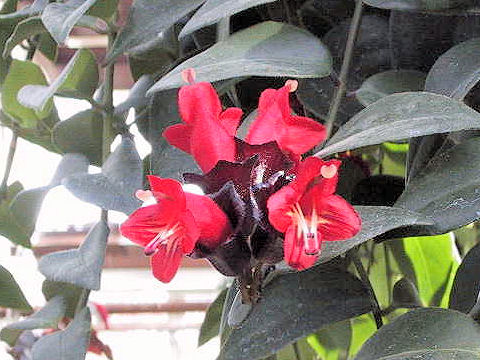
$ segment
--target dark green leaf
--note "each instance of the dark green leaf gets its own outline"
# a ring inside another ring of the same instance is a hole
[[[81,49],[73,56],[56,80],[48,86],[34,85],[28,85],[23,87],[19,92],[17,97],[22,105],[38,111],[42,111],[52,98],[54,94],[59,94],[70,97],[88,99],[92,97],[96,89],[98,82],[98,70],[96,60],[94,54],[89,50],[85,49]]]
[[[475,38],[462,43],[450,49],[437,60],[429,73],[425,85],[425,90],[451,97],[455,99],[462,100],[480,79],[480,38]]]
[[[478,150],[480,146],[480,138],[474,138],[437,155],[410,181],[404,192],[395,205],[421,213],[434,221],[434,225],[430,230],[435,233],[443,233],[470,223],[480,218],[480,213],[478,209],[478,189],[480,182],[480,154]]]
[[[425,308],[411,311],[399,317],[392,322],[384,326],[372,337],[367,341],[354,360],[415,360],[422,359],[449,360],[453,359],[470,360],[478,360],[480,351],[480,328],[472,319],[464,314],[450,310],[434,308]]]
[[[25,297],[19,286],[9,271],[0,265],[0,288],[2,289],[0,293],[0,306],[3,307],[15,309],[28,312],[33,310]]]
[[[219,334],[220,323],[223,307],[228,289],[223,289],[214,301],[209,307],[206,312],[202,325],[200,329],[198,341],[198,347],[204,344]]]
[[[31,247],[30,238],[32,234],[18,224],[10,210],[10,206],[12,203],[15,196],[23,190],[23,186],[19,182],[15,182],[9,186],[4,197],[0,201],[0,235],[4,236],[14,243],[21,245],[25,247]]]
[[[66,2],[54,2],[47,5],[43,11],[41,17],[45,26],[55,40],[60,44],[64,43],[71,30],[80,19],[98,0],[70,0]]]
[[[253,307],[252,311],[240,328],[232,330],[221,351],[219,359],[250,360],[260,359],[274,353],[288,344],[329,324],[349,318],[369,311],[370,307],[367,292],[360,281],[350,274],[338,269],[333,269],[327,266],[321,265],[299,273],[290,273],[276,277],[266,286],[262,295],[262,300]]]
[[[412,225],[424,225],[431,224],[429,219],[420,214],[393,207],[371,206],[357,206],[356,209],[362,220],[362,227],[360,232],[354,237],[350,239],[342,241],[325,242],[318,261],[325,262],[339,255],[343,254],[352,248],[368,240],[385,233],[390,230],[401,227]]]
[[[106,247],[109,231],[107,224],[103,222],[99,222],[90,230],[81,246],[77,249],[61,251],[49,254],[42,257],[39,263],[39,270],[48,280],[68,283],[92,290],[98,290],[100,287],[100,282],[101,272],[104,260]]]
[[[129,214],[140,206],[140,202],[135,197],[135,191],[142,188],[142,162],[136,150],[134,142],[129,137],[124,137],[121,143],[116,149],[108,158],[102,167],[102,172],[98,174],[86,174],[69,177],[63,180],[63,185],[76,196],[82,200],[96,205],[104,209],[120,211]]]
[[[3,50],[3,56],[4,58],[8,56],[15,46],[19,44],[24,40],[38,34],[44,33],[47,31],[44,26],[40,18],[41,17],[32,17],[22,21],[18,23],[14,30],[12,34],[8,39]]]
[[[202,4],[205,0],[166,0],[162,1],[152,0],[136,0],[131,8],[126,25],[115,41],[113,47],[106,57],[106,62],[110,62],[124,53],[131,54],[144,52],[154,47],[161,41],[165,31],[186,15],[194,10]]]
[[[393,141],[437,133],[442,133],[468,129],[480,129],[480,114],[461,102],[441,95],[424,92],[406,92],[387,96],[372,104],[356,115],[348,122],[332,137],[323,150],[315,155],[323,157],[335,153],[389,141]]]
[[[38,85],[48,85],[40,67],[32,62],[26,61],[13,60],[3,86],[2,93],[2,108],[4,112],[23,127],[32,128],[36,127],[38,121],[47,117],[51,112],[53,105],[52,100],[48,103],[44,110],[40,111],[35,111],[22,105],[17,99],[17,95],[22,87],[33,84]]]
[[[83,289],[71,284],[62,282],[57,282],[45,280],[42,285],[42,291],[45,297],[48,301],[57,296],[61,296],[65,300],[66,306],[65,316],[69,318],[73,318],[75,310]]]
[[[365,106],[369,105],[388,95],[401,92],[414,91],[420,91],[424,89],[426,75],[424,73],[412,70],[390,70],[373,75],[366,80],[365,80],[362,85],[355,93],[358,100]]]
[[[58,51],[58,47],[56,42],[47,31],[46,33],[40,34],[38,48],[37,46],[38,51],[42,52],[47,58],[53,62],[56,62],[57,60]]]
[[[346,358],[349,350],[352,332],[350,322],[350,320],[343,321],[333,324],[307,337],[307,340],[310,345],[315,351],[317,355],[323,360],[337,360]]]
[[[389,9],[406,11],[410,11],[414,10],[418,11],[427,10],[431,11],[438,10],[442,10],[464,6],[472,5],[473,4],[472,0],[365,0],[365,3],[372,6],[384,9]]]
[[[28,17],[39,15],[43,10],[48,3],[48,0],[34,0],[32,4],[24,7],[17,11],[5,13],[2,12],[2,15],[0,15],[0,25],[8,25],[15,24]]]
[[[32,349],[32,360],[84,360],[89,343],[91,322],[90,312],[88,308],[83,308],[75,317],[65,330],[59,331],[52,334],[44,336],[35,343]]]
[[[297,77],[302,78],[327,76],[331,73],[332,60],[327,48],[313,35],[302,29],[287,24],[267,21],[235,33],[224,41],[218,42],[214,46],[182,63],[164,77],[151,88],[152,92],[181,86],[183,82],[180,75],[183,70],[189,68],[195,68],[198,81],[205,81],[212,82],[236,77],[247,76]]]
[[[267,3],[271,3],[277,0],[207,0],[205,4],[195,13],[179,34],[179,37],[183,37],[203,27],[216,23],[223,18],[232,16],[237,13],[252,7]]]
[[[93,110],[85,110],[63,121],[57,123],[53,130],[53,140],[61,151],[79,153],[85,155],[94,164],[100,165],[102,160],[103,122],[102,114]]]
[[[66,309],[66,304],[64,298],[60,296],[56,296],[49,301],[45,306],[31,316],[29,316],[23,320],[10,324],[1,330],[0,335],[0,339],[5,341],[7,339],[17,339],[24,330],[43,329],[56,329],[60,320],[64,317]],[[11,347],[15,344],[15,341],[7,341]]]
[[[480,286],[480,244],[476,244],[466,255],[456,273],[451,294],[450,295],[450,308],[466,313],[468,313],[476,303]]]
[[[148,104],[150,99],[146,95],[147,90],[153,85],[153,77],[150,75],[143,75],[138,79],[130,90],[128,98],[122,103],[115,107],[115,113],[120,114],[125,112],[129,110],[130,108],[141,109],[145,108]]]

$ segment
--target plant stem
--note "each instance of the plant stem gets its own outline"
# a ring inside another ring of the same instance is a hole
[[[2,181],[0,185],[0,199],[2,198],[4,193],[6,193],[8,179],[11,171],[13,160],[15,154],[18,136],[16,129],[12,130],[12,137],[10,142],[9,151],[7,157],[5,169]]]
[[[77,314],[87,305],[90,293],[90,290],[88,289],[83,289],[78,300],[75,310],[75,315]]]
[[[383,322],[380,307],[376,296],[367,274],[360,259],[358,255],[358,249],[354,249],[350,254],[356,269],[362,281],[366,287],[369,294],[371,301],[372,311],[376,324],[378,330],[382,325],[383,327]]]
[[[347,78],[352,58],[355,43],[358,33],[361,21],[363,6],[363,0],[356,0],[356,4],[353,17],[351,22],[342,64],[338,81],[338,85],[335,91],[326,122],[327,139],[330,137],[335,120],[341,103],[346,91]]]

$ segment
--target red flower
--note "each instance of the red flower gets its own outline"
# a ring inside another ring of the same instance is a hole
[[[250,127],[245,139],[248,144],[256,145],[276,141],[280,148],[291,155],[293,159],[297,160],[299,156],[308,151],[325,139],[326,135],[325,127],[310,118],[292,115],[289,100],[289,93],[295,91],[298,85],[297,81],[289,80],[281,89],[266,89],[261,95],[258,108],[258,116]]]
[[[340,161],[336,160],[325,161],[314,157],[309,157],[299,164],[295,179],[268,198],[267,205],[269,216],[269,220],[275,229],[285,234],[284,243],[284,256],[287,263],[298,270],[302,270],[311,267],[318,257],[323,241],[334,241],[347,239],[353,236],[360,230],[361,221],[357,213],[349,203],[339,196],[334,194],[337,184]]]
[[[181,261],[182,255],[191,253],[198,242],[205,246],[212,248],[223,242],[231,231],[230,223],[223,211],[209,197],[183,192],[180,182],[170,179],[164,179],[154,176],[148,177],[153,195],[157,202],[156,204],[140,208],[133,213],[121,226],[120,230],[123,235],[138,244],[145,247],[145,254],[151,256],[151,265],[154,276],[162,282],[169,282],[178,270]]]
[[[183,76],[191,85],[184,86],[180,89],[178,97],[179,110],[184,123],[171,126],[164,131],[163,135],[171,145],[192,155],[204,173],[208,172],[216,165],[219,160],[234,161],[236,152],[236,144],[234,138],[243,113],[241,109],[232,107],[223,111],[219,97],[211,84],[206,82],[194,83],[194,73],[192,68],[184,71]]]

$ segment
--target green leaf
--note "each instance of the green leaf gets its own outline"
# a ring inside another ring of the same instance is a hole
[[[70,152],[83,154],[89,159],[92,164],[100,165],[102,161],[103,121],[102,114],[93,110],[85,110],[67,119],[57,123],[53,130],[53,140],[60,150],[67,153]]]
[[[432,233],[444,233],[470,223],[480,218],[480,213],[478,209],[478,189],[480,182],[480,154],[478,150],[480,145],[480,138],[474,138],[436,155],[408,184],[404,192],[395,205],[404,208],[421,213],[433,220],[434,226],[426,228]]]
[[[350,345],[352,332],[350,322],[350,320],[346,320],[331,325],[307,337],[307,340],[310,345],[315,351],[317,355],[323,360],[331,360],[346,359]]]
[[[406,238],[400,241],[395,242],[391,247],[393,253],[403,273],[409,276],[410,279],[415,281],[420,297],[424,305],[429,306],[438,306],[442,305],[443,293],[450,294],[447,285],[452,267],[456,270],[458,263],[453,252],[454,246],[454,240],[451,234],[444,234],[435,236]]]
[[[223,289],[214,301],[210,305],[206,312],[202,325],[200,329],[198,341],[198,346],[201,346],[219,334],[221,316],[228,289]]]
[[[377,330],[375,321],[372,314],[365,314],[352,319],[351,320],[351,325],[352,333],[350,346],[349,353],[349,359],[353,358],[353,357],[360,349],[370,336],[372,336]]]
[[[90,337],[91,320],[89,308],[83,308],[75,317],[65,330],[59,331],[52,334],[41,337],[32,347],[32,360],[84,360],[89,343]]]
[[[1,16],[0,14],[0,26],[5,26],[15,24],[25,19],[26,18],[35,16],[40,14],[48,3],[48,0],[34,0],[32,4],[24,7],[17,11],[5,13],[3,11]]]
[[[150,98],[145,95],[147,91],[153,84],[153,77],[150,75],[143,75],[138,79],[130,90],[128,97],[125,101],[115,107],[115,114],[121,114],[127,111],[131,108],[139,109],[142,110],[148,105]]]
[[[104,209],[120,211],[129,214],[135,210],[140,206],[140,202],[135,197],[136,190],[141,189],[143,176],[142,171],[142,162],[136,150],[134,142],[129,138],[125,136],[121,143],[107,159],[102,168],[102,172],[98,174],[83,174],[69,177],[63,180],[63,185],[78,198],[82,200],[96,205]]]
[[[31,37],[38,34],[44,33],[47,31],[44,26],[40,18],[41,17],[32,17],[19,22],[16,26],[12,35],[8,39],[3,50],[3,57],[6,58],[10,53],[16,45],[20,44],[22,41]]]
[[[3,307],[15,309],[28,312],[32,311],[32,308],[28,302],[16,281],[9,271],[0,265],[0,287],[2,290],[0,293],[0,306]]]
[[[274,2],[278,0],[207,0],[203,6],[197,11],[183,28],[179,35],[180,38],[185,36],[203,27],[214,24],[224,18],[229,17],[244,10],[263,4]]]
[[[372,337],[367,341],[355,358],[355,360],[412,360],[423,359],[448,360],[452,359],[473,360],[478,360],[480,356],[480,328],[472,319],[464,314],[450,310],[434,308],[425,308],[411,311],[397,318],[391,323],[384,326]]]
[[[480,128],[480,114],[463,103],[441,95],[424,92],[408,92],[404,93],[393,94],[383,98],[364,109],[339,129],[326,145],[327,146],[315,155],[322,157],[339,152],[382,143],[388,141],[394,141],[437,133],[442,133],[463,130]]]
[[[378,73],[370,77],[363,82],[361,87],[355,92],[357,98],[365,107],[377,101],[386,96],[396,93],[411,91],[420,91],[424,89],[426,75],[422,72],[411,70],[391,70],[379,73]]]
[[[56,42],[47,31],[46,33],[40,34],[38,47],[37,47],[39,51],[43,53],[47,58],[53,62],[56,62],[57,60],[58,51],[58,47]]]
[[[105,222],[99,222],[90,230],[81,246],[77,249],[61,251],[53,253],[43,256],[39,262],[39,271],[49,280],[59,282],[64,282],[92,290],[100,290],[100,282],[101,272],[104,260],[107,241],[109,232],[109,228]]]
[[[425,90],[451,97],[455,99],[462,100],[480,79],[480,38],[476,38],[464,42],[453,47],[441,56],[435,63],[428,74],[425,85]]]
[[[183,84],[181,73],[184,69],[195,68],[197,80],[211,82],[237,77],[246,76],[294,77],[303,78],[328,76],[331,72],[332,60],[327,48],[314,36],[305,30],[283,23],[268,21],[253,26],[233,34],[228,39],[217,43],[205,51],[185,61],[166,75],[151,88],[150,92],[179,87]]]
[[[68,283],[45,280],[42,285],[42,291],[45,297],[49,302],[53,297],[61,296],[65,300],[66,308],[65,312],[65,316],[69,318],[73,318],[77,304],[82,293],[83,289],[74,285]]]
[[[161,42],[165,32],[178,21],[200,6],[206,0],[165,0],[161,1],[153,0],[136,0],[132,6],[125,26],[114,42],[113,47],[107,55],[105,62],[110,63],[119,56],[125,53],[132,54],[144,52],[152,48],[157,46],[158,42]]]
[[[362,220],[362,227],[360,232],[354,237],[350,239],[342,241],[325,242],[318,261],[322,263],[328,261],[337,256],[343,254],[352,248],[368,240],[385,233],[390,230],[411,225],[425,225],[432,224],[429,219],[420,214],[408,211],[401,210],[398,208],[392,207],[370,206],[357,206],[355,208],[359,214]]]
[[[365,0],[365,3],[371,6],[389,10],[416,11],[428,10],[429,11],[442,10],[465,6],[472,5],[472,0]]]
[[[16,340],[24,330],[43,329],[57,329],[59,321],[63,318],[66,310],[66,304],[64,298],[60,296],[56,296],[49,301],[45,306],[35,313],[27,317],[26,319],[10,324],[1,330],[0,335],[0,339],[6,341],[10,346],[14,346]]]
[[[360,281],[347,272],[327,266],[321,265],[302,272],[285,274],[274,278],[264,289],[261,301],[254,306],[250,314],[238,329],[233,329],[221,350],[219,359],[226,360],[251,360],[260,359],[274,353],[288,344],[313,332],[329,324],[347,319],[369,311],[370,307],[368,295],[366,290]]]
[[[107,23],[112,22],[113,18],[116,13],[118,5],[118,0],[97,0],[93,6],[85,13],[89,16],[100,18],[107,22]]]
[[[35,128],[39,120],[46,118],[51,112],[53,105],[52,100],[48,103],[44,110],[40,111],[35,111],[22,105],[17,99],[17,95],[23,86],[32,84],[39,85],[48,85],[40,67],[32,62],[26,61],[13,60],[2,90],[2,108],[4,112],[23,127],[30,128]]]
[[[54,39],[60,44],[64,43],[71,30],[80,19],[98,0],[71,0],[64,2],[54,2],[47,5],[43,11],[41,16],[43,23]]]
[[[56,80],[48,86],[34,85],[28,85],[23,87],[19,92],[17,97],[20,103],[25,106],[41,112],[51,100],[54,94],[56,94],[83,99],[88,99],[92,98],[98,83],[98,68],[94,54],[89,50],[85,49],[81,49],[73,56]]]
[[[476,244],[466,255],[456,273],[450,298],[449,307],[452,309],[467,313],[471,310],[476,303],[480,286],[480,244]]]
[[[15,196],[23,190],[23,186],[19,182],[15,182],[8,187],[6,193],[0,201],[0,235],[4,236],[14,243],[21,245],[25,247],[31,247],[30,238],[32,234],[28,232],[18,224],[10,210],[10,206],[12,203]]]

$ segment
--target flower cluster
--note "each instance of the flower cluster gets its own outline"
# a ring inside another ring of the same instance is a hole
[[[236,136],[243,114],[241,109],[232,107],[223,110],[219,97],[210,83],[194,83],[194,72],[190,69],[182,73],[189,84],[179,90],[178,100],[179,110],[183,123],[168,127],[162,134],[170,144],[192,155],[204,174],[184,174],[184,181],[199,185],[206,195],[196,195],[183,191],[181,183],[175,180],[149,176],[151,191],[138,191],[138,198],[153,196],[157,204],[143,207],[134,212],[121,227],[123,235],[145,248],[145,254],[150,256],[154,276],[164,282],[170,281],[176,273],[183,255],[199,258],[206,258],[223,274],[236,277],[251,291],[258,269],[285,260],[293,269],[302,270],[311,267],[318,258],[323,242],[348,239],[359,231],[361,224],[360,218],[351,205],[335,193],[338,179],[339,160],[324,160],[314,157],[302,159],[303,155],[325,139],[326,134],[324,126],[310,118],[293,115],[289,100],[290,93],[296,90],[297,82],[289,79],[281,89],[267,89],[261,94],[257,115],[243,141]]]

